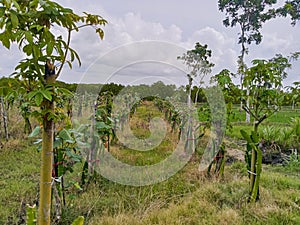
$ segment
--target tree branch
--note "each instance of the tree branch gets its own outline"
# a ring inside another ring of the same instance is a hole
[[[70,44],[71,39],[71,35],[72,29],[69,29],[68,32],[67,44],[64,55],[62,62],[59,69],[57,73],[57,75],[56,80],[60,74],[65,63],[66,59]]]
[[[73,28],[72,31],[75,30],[81,29],[81,28],[94,25],[95,24],[90,23],[88,24],[86,24]]]
[[[244,105],[243,104],[242,108],[253,117],[256,119],[254,120],[259,120],[259,118],[254,114],[252,114],[254,113],[250,111],[249,108]]]

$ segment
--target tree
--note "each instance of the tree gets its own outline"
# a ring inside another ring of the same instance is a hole
[[[249,100],[249,107],[245,103],[242,108],[254,118],[253,129],[250,134],[243,130],[240,131],[243,137],[247,142],[247,146],[245,154],[245,158],[247,165],[250,180],[249,197],[249,202],[257,201],[259,198],[259,188],[260,176],[262,168],[262,152],[260,148],[260,143],[262,138],[258,134],[258,129],[261,123],[278,111],[284,103],[284,96],[282,90],[283,81],[287,76],[286,70],[291,67],[290,61],[298,56],[298,52],[291,55],[293,56],[285,57],[279,54],[269,60],[259,59],[252,60],[252,66],[245,71],[245,75],[243,81],[243,85],[248,87],[248,92],[238,89],[232,81],[231,77],[234,75],[225,69],[211,79],[219,84],[224,94],[227,102],[227,106],[235,101],[234,96],[238,96],[243,103]]]
[[[238,71],[240,75],[240,82],[242,90],[243,88],[243,79],[245,75],[246,66],[244,58],[247,53],[248,55],[248,49],[245,45],[249,45],[253,42],[259,45],[262,40],[262,35],[260,31],[263,23],[270,19],[276,17],[273,9],[266,10],[267,6],[271,6],[277,2],[277,0],[260,0],[256,1],[224,0],[219,0],[218,3],[219,10],[223,12],[225,11],[226,17],[223,21],[223,23],[226,27],[230,26],[231,27],[240,26],[240,31],[237,43],[241,45],[241,54],[238,59],[239,68]],[[250,123],[250,115],[246,113],[246,121]],[[247,100],[247,106],[249,106],[249,102]]]
[[[240,96],[240,89],[233,83],[231,78],[236,76],[227,69],[223,69],[222,71],[211,78],[210,82],[216,85],[211,88],[215,89],[219,88],[222,92],[224,99],[226,103],[226,111],[218,110],[220,116],[219,121],[222,121],[222,117],[225,116],[221,114],[226,112],[226,123],[225,121],[226,128],[231,129],[231,121],[233,117],[233,110],[232,106],[238,96]],[[224,176],[225,158],[226,151],[224,142],[220,143],[213,161],[209,165],[207,172],[209,176],[215,163],[214,175],[218,176]],[[220,100],[219,103],[217,98],[214,98],[215,104],[221,105],[224,103]],[[211,118],[209,118],[207,122],[211,122]]]
[[[286,70],[291,67],[288,57],[284,57],[279,54],[269,60],[265,60],[257,59],[252,61],[253,66],[245,71],[245,76],[243,81],[243,85],[247,86],[249,91],[248,93],[243,92],[242,98],[242,102],[249,101],[251,106],[243,105],[243,109],[254,118],[253,131],[248,135],[245,130],[241,130],[241,134],[247,142],[247,148],[245,156],[250,176],[250,182],[249,201],[251,202],[259,200],[259,184],[262,167],[262,152],[260,148],[260,144],[261,138],[258,134],[258,128],[263,121],[268,118],[280,109],[281,106],[284,102],[284,96],[282,93],[282,85],[283,79],[285,79],[287,75]]]
[[[190,71],[190,72],[187,76],[189,80],[189,100],[191,97],[191,92],[193,80],[194,79],[198,76],[202,76],[199,83],[201,84],[202,81],[204,76],[211,72],[211,68],[215,65],[208,60],[211,56],[212,52],[213,51],[209,50],[207,45],[202,45],[198,42],[197,42],[194,49],[190,50],[189,50],[181,56],[178,56],[177,59],[182,60],[185,65],[187,66]],[[199,88],[197,94],[196,92],[195,102],[196,104],[198,95],[200,89]]]
[[[58,94],[69,93],[66,89],[56,87],[55,82],[61,73],[64,65],[67,63],[72,69],[72,64],[76,59],[81,65],[79,55],[70,47],[71,35],[74,31],[79,31],[79,29],[88,26],[92,26],[102,39],[104,34],[103,30],[98,26],[108,23],[101,16],[85,13],[81,16],[74,13],[72,9],[66,8],[50,0],[2,0],[0,4],[0,40],[5,47],[9,49],[12,43],[18,44],[20,50],[28,56],[20,62],[15,69],[14,76],[27,82],[36,84],[36,89],[28,91],[24,96],[24,101],[28,101],[31,105],[41,108],[33,112],[33,115],[38,118],[42,125],[42,140],[40,191],[40,196],[38,218],[38,225],[50,224],[51,187],[52,181],[51,170],[52,172],[52,162],[54,131],[54,122],[58,120],[59,116],[55,110],[55,104]],[[56,73],[50,74],[44,74],[45,62],[48,60],[53,71],[55,63],[60,63]],[[62,38],[64,33],[52,32],[52,27],[60,27],[67,35],[67,39]]]

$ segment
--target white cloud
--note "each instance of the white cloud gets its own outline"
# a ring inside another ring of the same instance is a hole
[[[207,3],[207,7],[203,2],[194,0],[189,4],[171,1],[162,2],[158,4],[143,2],[133,1],[129,3],[130,7],[121,5],[125,3],[116,0],[99,4],[96,0],[77,1],[67,0],[58,0],[59,3],[67,7],[73,8],[75,12],[80,13],[85,11],[101,15],[108,20],[108,24],[104,27],[105,35],[104,40],[101,41],[98,36],[94,33],[93,29],[85,28],[72,36],[71,47],[77,50],[82,60],[83,64],[81,68],[74,66],[73,71],[65,70],[60,78],[65,81],[74,82],[79,82],[81,76],[91,63],[98,58],[120,46],[138,41],[153,40],[165,41],[187,49],[192,49],[197,41],[203,44],[207,44],[213,53],[212,61],[216,64],[213,73],[219,72],[222,68],[227,68],[234,72],[236,71],[236,64],[237,58],[240,53],[240,47],[237,42],[239,32],[237,28],[225,28],[222,24],[223,14],[218,11],[217,7],[217,3]],[[258,46],[252,44],[249,48],[250,54],[246,56],[246,61],[255,58],[269,58],[274,56],[274,54],[279,53],[286,55],[293,51],[300,50],[300,41],[299,37],[300,33],[299,24],[292,28],[287,20],[279,19],[265,24],[262,33],[264,37],[262,43]],[[8,52],[2,47],[0,47],[0,53],[3,57],[0,66],[2,69],[1,74],[8,74],[13,71],[14,67],[22,57],[17,48],[12,48],[12,51]],[[154,54],[160,54],[162,58],[171,58],[176,61],[178,52],[163,53],[155,50],[143,53],[149,57]],[[109,62],[117,59],[107,58],[106,61],[114,66],[122,64],[119,62]],[[128,55],[124,55],[125,62]],[[142,54],[139,50],[136,54]],[[122,60],[119,56],[117,60]]]
[[[208,48],[212,50],[212,61],[215,65],[214,72],[218,72],[225,68],[232,69],[234,70],[236,66],[236,60],[238,55],[238,51],[236,49],[235,41],[233,37],[229,37],[224,33],[220,32],[213,28],[209,27],[206,27],[202,29],[194,32],[192,36],[188,39],[186,44],[187,48],[193,48],[196,42],[200,42],[200,44],[207,44]]]

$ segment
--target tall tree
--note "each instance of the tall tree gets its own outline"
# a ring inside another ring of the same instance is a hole
[[[234,27],[238,25],[240,27],[240,31],[237,43],[241,45],[241,54],[238,59],[239,66],[238,71],[240,75],[240,82],[242,90],[243,88],[243,79],[245,75],[246,66],[245,61],[245,55],[248,54],[248,50],[247,45],[249,45],[253,42],[260,44],[262,40],[262,35],[260,30],[262,27],[263,23],[275,16],[274,10],[268,9],[268,5],[270,7],[278,1],[276,0],[259,0],[251,1],[229,0],[219,0],[218,3],[219,10],[223,12],[225,11],[226,18],[223,20],[223,24],[227,27]],[[246,121],[250,123],[250,114],[246,113]],[[249,106],[249,101],[247,101],[247,106]]]
[[[92,26],[102,39],[104,34],[103,30],[98,26],[108,23],[101,16],[85,13],[82,15],[75,14],[72,9],[66,8],[50,0],[2,0],[0,3],[0,40],[5,47],[9,49],[12,43],[17,43],[19,48],[28,56],[17,65],[15,73],[16,77],[31,83],[36,83],[36,90],[29,90],[24,96],[24,101],[29,101],[33,106],[41,108],[33,113],[38,118],[42,125],[42,140],[40,191],[40,196],[38,218],[38,225],[50,224],[51,189],[52,181],[52,165],[54,130],[54,121],[60,118],[54,110],[57,93],[65,92],[66,90],[56,87],[55,82],[61,73],[63,67],[67,62],[71,68],[73,63],[76,58],[80,65],[80,60],[78,54],[70,47],[71,35],[74,31],[79,31],[79,29],[88,26]],[[59,68],[55,68],[55,63],[59,63]],[[53,27],[60,28],[52,32]],[[66,39],[62,38],[66,33]]]
[[[181,56],[178,56],[177,59],[182,60],[185,65],[187,66],[190,71],[191,72],[187,75],[189,80],[189,100],[191,97],[191,92],[193,80],[197,77],[200,76],[200,81],[199,79],[200,86],[202,81],[204,76],[211,72],[211,70],[214,65],[213,63],[209,61],[210,56],[211,58],[212,51],[208,49],[208,45],[202,45],[198,42],[197,42],[194,49],[189,50]],[[195,103],[197,102],[197,98],[200,88],[199,86],[199,88],[196,94]]]

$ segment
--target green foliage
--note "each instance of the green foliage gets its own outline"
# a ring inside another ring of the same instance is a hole
[[[226,17],[223,21],[223,25],[233,27],[237,25],[241,26],[241,31],[239,38],[239,44],[244,43],[250,44],[254,41],[257,45],[261,42],[262,38],[260,31],[263,23],[270,19],[274,17],[272,10],[266,10],[267,6],[271,6],[277,2],[277,0],[270,0],[248,1],[237,1],[223,0],[219,0],[218,3],[219,10],[223,12],[225,11]]]
[[[283,16],[285,17],[289,15],[291,18],[291,23],[294,27],[295,26],[297,22],[300,18],[299,7],[300,9],[300,1],[298,0],[288,0],[287,2],[286,0],[284,6],[280,7],[276,10],[276,13],[281,16]]]
[[[198,75],[207,74],[211,72],[211,68],[215,65],[208,60],[211,56],[212,55],[212,51],[208,49],[208,45],[202,45],[198,42],[197,42],[194,49],[189,50],[181,56],[178,56],[177,59],[182,60],[184,64],[186,64],[189,69],[191,69],[190,73],[191,77],[197,77]]]
[[[32,206],[31,206],[27,204],[26,207],[26,225],[36,225],[37,220],[36,205]]]
[[[249,104],[243,106],[243,109],[252,116],[255,120],[255,127],[256,131],[260,123],[280,109],[284,101],[284,97],[283,93],[280,89],[282,88],[282,82],[286,75],[286,69],[290,68],[291,66],[287,57],[283,57],[282,55],[276,55],[275,57],[269,60],[252,60],[253,66],[249,68],[245,71],[245,76],[243,80],[243,86],[247,87],[247,93],[243,91],[241,98],[243,102],[249,101]]]
[[[0,40],[5,47],[9,49],[12,43],[18,44],[20,50],[27,54],[26,59],[20,61],[16,68],[14,73],[15,77],[20,79],[24,84],[24,91],[20,91],[21,89],[17,87],[17,91],[22,94],[24,100],[30,102],[32,99],[33,106],[41,106],[43,101],[52,101],[54,94],[51,86],[45,86],[45,81],[43,76],[44,72],[44,65],[47,58],[54,62],[59,62],[59,67],[56,73],[56,78],[58,77],[65,63],[68,63],[70,67],[76,58],[80,65],[79,55],[70,46],[70,36],[73,31],[77,31],[86,26],[92,26],[101,38],[103,38],[103,31],[99,26],[105,25],[108,22],[100,16],[87,13],[81,16],[74,13],[71,9],[65,8],[58,4],[49,0],[43,1],[23,1],[18,3],[18,1],[5,1],[0,4],[1,8],[0,14],[2,14],[0,21],[0,27],[3,31],[0,35]],[[61,34],[51,32],[50,28],[55,26],[63,28],[68,32],[68,37],[66,41],[63,39]],[[47,111],[40,113],[35,112],[34,116],[43,117],[45,113],[50,113]],[[57,88],[55,92],[64,92]]]
[[[63,114],[54,108],[54,103],[60,103],[59,98],[62,95],[67,96],[69,91],[55,87],[55,82],[60,74],[65,63],[72,69],[72,64],[76,59],[81,64],[79,56],[75,50],[71,48],[70,44],[71,40],[71,34],[81,28],[88,26],[93,27],[102,40],[104,33],[100,27],[108,22],[98,15],[94,15],[84,12],[82,16],[75,14],[72,9],[66,8],[53,1],[47,0],[42,1],[38,0],[28,1],[4,0],[0,2],[0,31],[0,40],[3,46],[10,50],[11,43],[16,43],[21,51],[27,55],[16,67],[13,75],[25,83],[29,89],[21,89],[20,93],[24,99],[23,102],[30,102],[34,107],[41,108],[30,113],[39,120],[43,126],[43,144],[40,183],[39,224],[50,224],[51,186],[47,185],[51,179],[52,158],[50,154],[52,153],[54,134],[53,129],[54,123],[63,118]],[[47,68],[51,66],[54,71],[56,62],[60,63],[59,67],[55,74],[46,74]],[[60,28],[55,32],[51,32],[52,26]],[[67,39],[62,38],[66,31]],[[37,88],[30,89],[33,83]]]
[[[32,206],[31,206],[27,204],[26,207],[26,225],[36,225],[37,223],[37,212],[36,205]],[[78,216],[72,223],[72,225],[83,225],[84,223],[84,217],[82,216]]]
[[[82,216],[80,216],[76,218],[72,223],[72,225],[83,225],[84,223],[84,217]]]
[[[23,139],[14,139],[7,142],[4,148],[0,149],[0,160],[4,163],[0,163],[0,173],[2,178],[0,181],[0,200],[1,204],[0,219],[0,224],[10,225],[21,224],[20,214],[24,215],[23,219],[26,220],[26,204],[33,205],[36,201],[37,187],[39,176],[39,164],[40,166],[39,155],[37,152],[28,140],[21,138]],[[21,212],[20,210],[25,210]]]
[[[209,61],[209,59],[212,55],[212,51],[208,49],[208,45],[202,45],[198,42],[197,42],[194,49],[189,50],[181,56],[176,57],[178,60],[182,60],[187,67],[190,71],[188,75],[187,73],[187,77],[189,81],[188,88],[188,101],[190,101],[192,94],[193,79],[194,79],[199,76],[203,76],[198,81],[198,86],[200,86],[203,82],[203,77],[211,72],[211,70],[214,65],[213,63]],[[199,88],[195,94],[195,98],[194,102],[198,102],[198,94],[200,90]]]
[[[259,139],[258,135],[256,131],[252,131],[250,135],[246,132],[243,130],[241,130],[241,133],[244,138],[247,142],[247,146],[245,154],[245,160],[247,164],[248,171],[250,175],[250,187],[249,198],[249,202],[254,202],[258,200],[259,198],[259,185],[262,168],[262,152],[260,148],[259,147]]]

